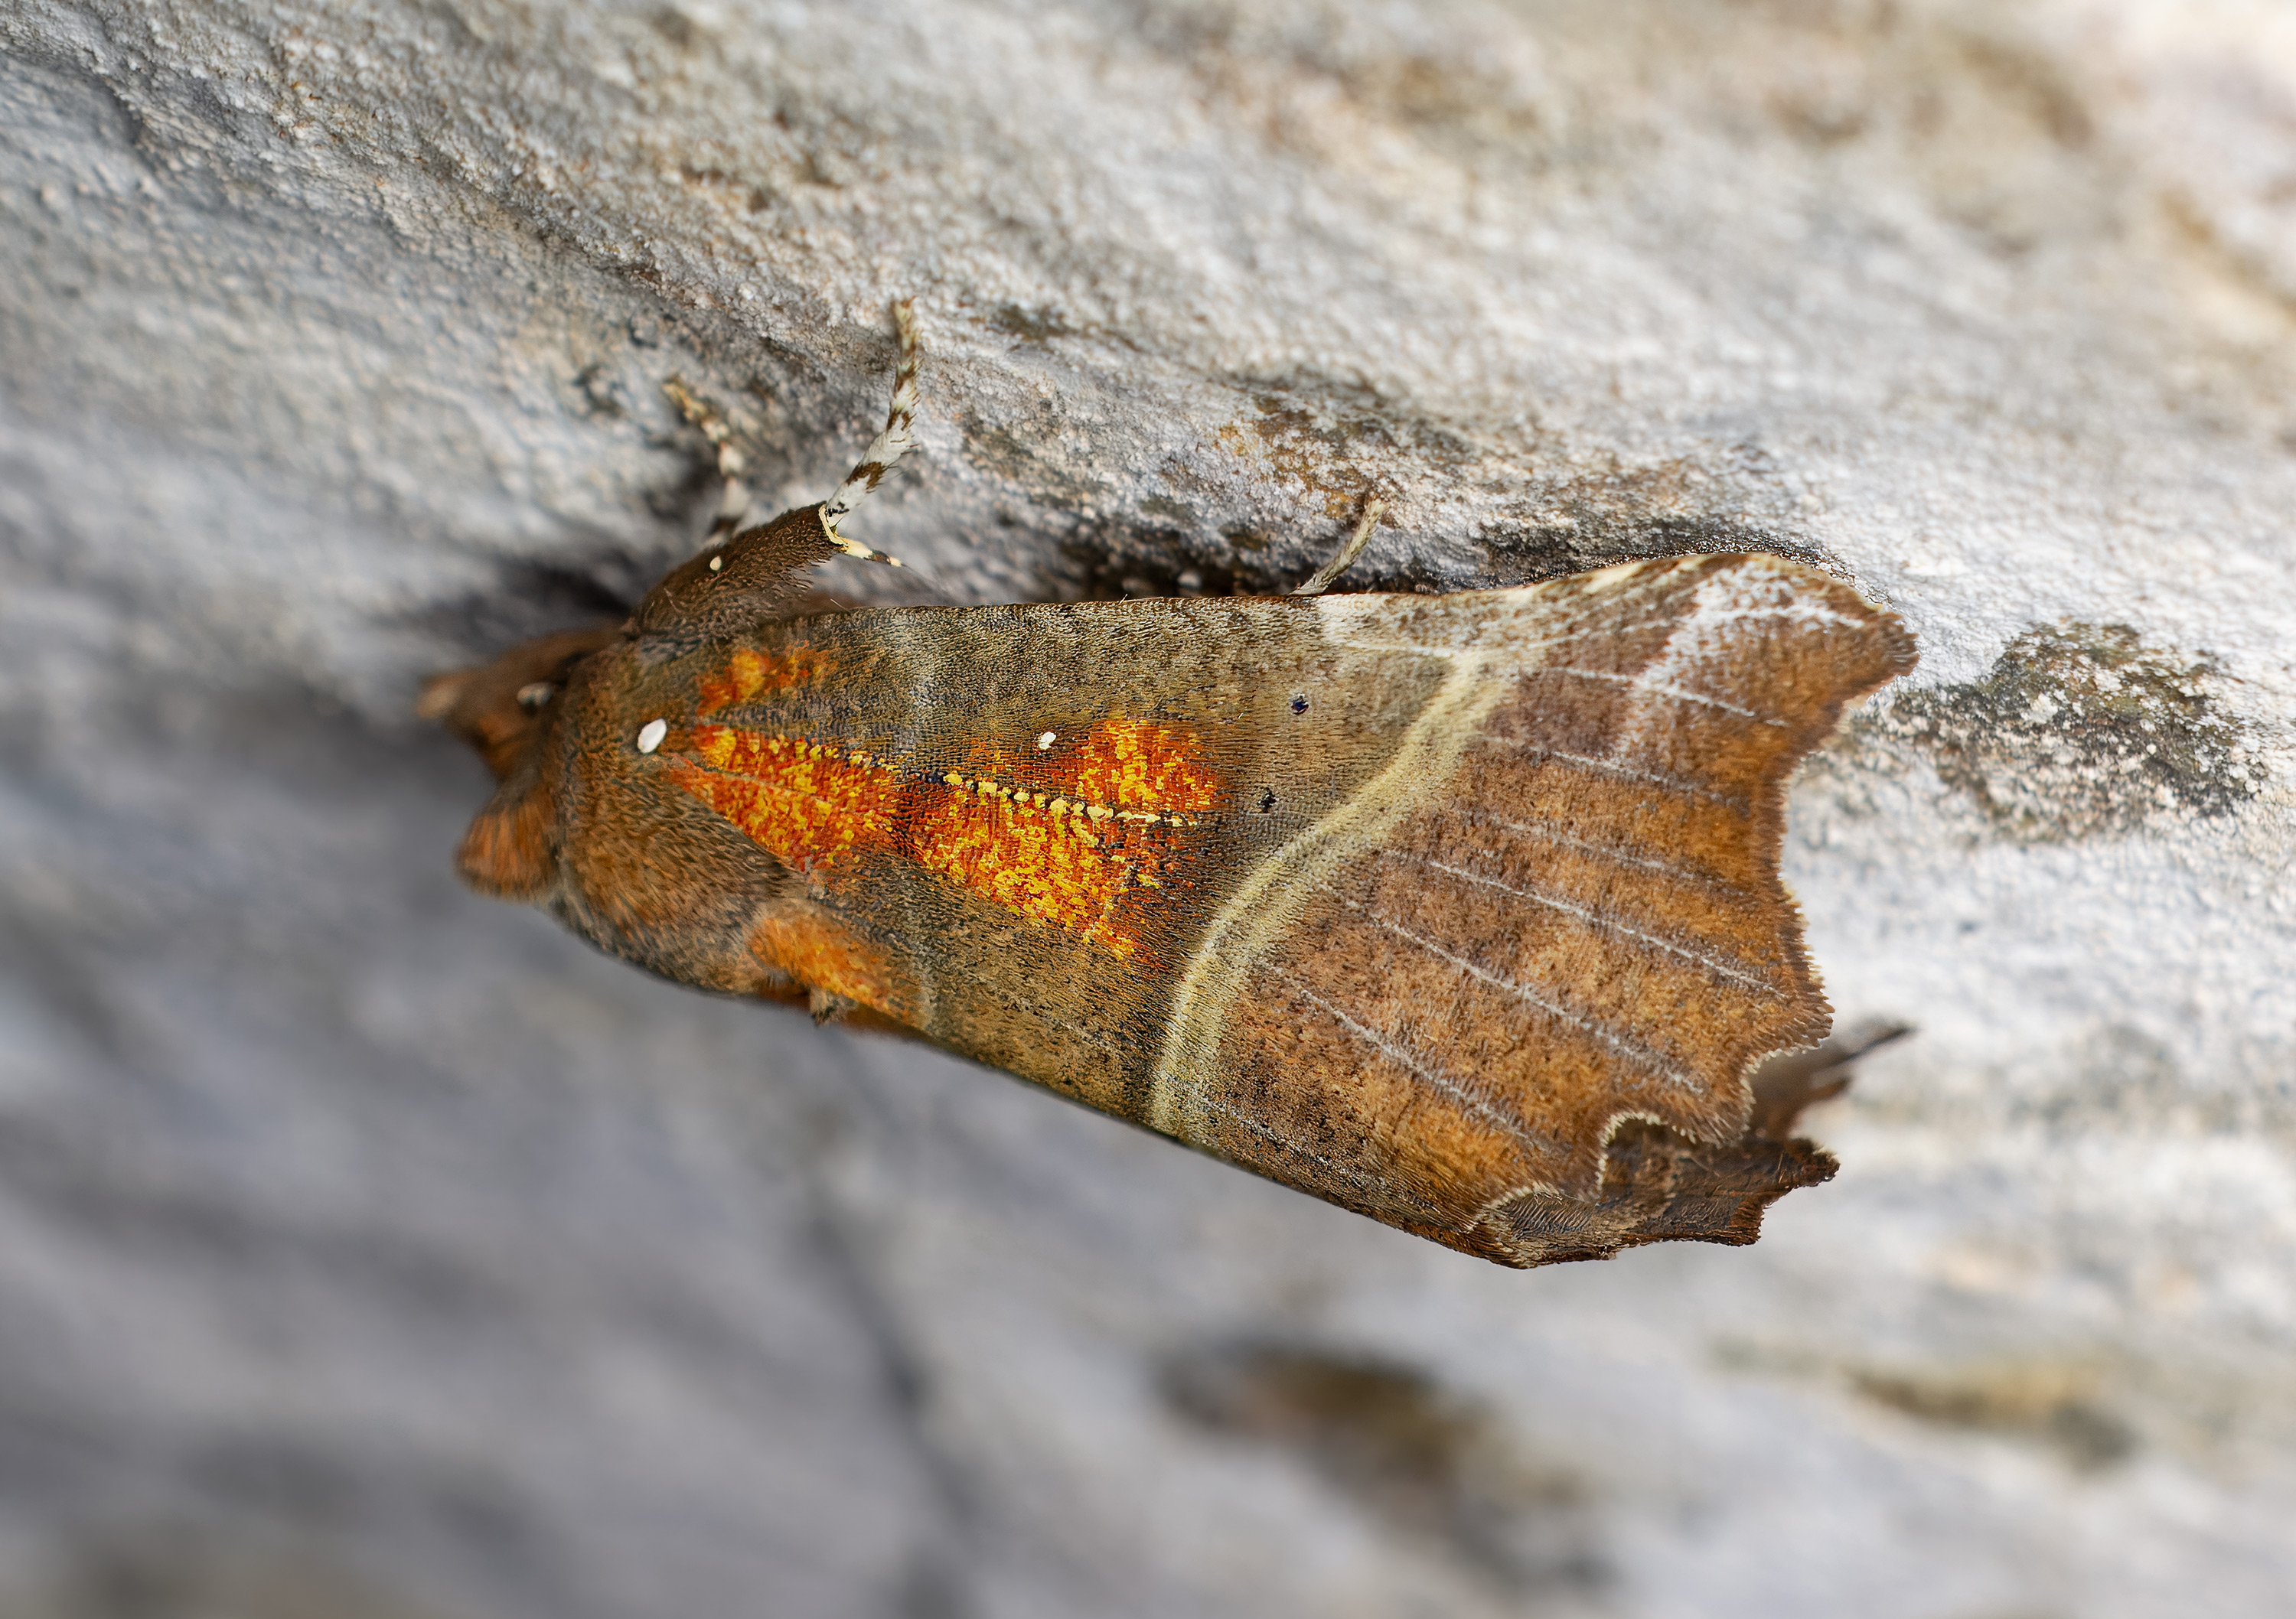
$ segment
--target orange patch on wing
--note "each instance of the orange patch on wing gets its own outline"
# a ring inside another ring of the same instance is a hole
[[[921,812],[914,829],[917,859],[926,869],[989,901],[1037,920],[1075,931],[1120,956],[1129,957],[1138,946],[1136,932],[1117,917],[1119,903],[1136,884],[1124,855],[1111,846],[1121,834],[1102,833],[1080,816],[1062,816],[996,798],[984,799],[962,788],[944,788],[936,795],[940,802]]]
[[[736,650],[721,671],[700,680],[697,715],[703,718],[757,697],[759,693],[811,683],[833,670],[831,659],[809,649],[797,648],[777,656],[746,648]]]
[[[1193,734],[1119,716],[1103,722],[1077,750],[1074,797],[1115,808],[1135,808],[1187,813],[1205,810],[1216,801],[1218,781],[1202,764],[1201,741]]]
[[[1119,716],[1099,724],[1075,752],[1073,785],[1059,793],[1010,789],[993,781],[939,784],[912,825],[915,858],[928,869],[983,898],[1037,921],[1062,928],[1126,960],[1138,953],[1153,909],[1153,891],[1167,885],[1172,869],[1185,855],[1181,829],[1168,818],[1207,810],[1216,800],[1219,783],[1202,765],[1201,744],[1191,735]]]
[[[811,906],[770,912],[752,928],[749,947],[760,961],[788,974],[804,986],[840,995],[899,1021],[910,1020],[906,998],[898,991],[882,954],[834,919]]]
[[[849,867],[862,857],[893,847],[902,786],[893,772],[840,748],[718,725],[693,726],[668,765],[672,778],[798,873],[814,879]]]
[[[1071,756],[1072,784],[1060,790],[996,781],[1013,763],[984,775],[906,784],[889,764],[843,748],[701,723],[665,744],[670,776],[791,869],[815,880],[849,872],[873,856],[906,856],[964,890],[1033,920],[1062,928],[1128,960],[1140,952],[1152,915],[1153,896],[1185,857],[1192,818],[1215,804],[1219,788],[1193,735],[1120,717],[1096,725]],[[730,666],[749,696],[763,686],[747,684],[764,661],[744,652]],[[879,1002],[791,965],[792,976],[873,1006]]]

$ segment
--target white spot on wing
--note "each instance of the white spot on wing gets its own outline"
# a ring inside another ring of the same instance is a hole
[[[652,754],[666,737],[668,728],[665,719],[656,718],[646,723],[639,731],[636,740],[637,749],[643,754]]]
[[[1040,735],[1037,740],[1036,746],[1038,750],[1046,750],[1050,748],[1057,739],[1057,732],[1047,731]]]

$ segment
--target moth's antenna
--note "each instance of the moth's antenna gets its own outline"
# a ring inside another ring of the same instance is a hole
[[[1323,594],[1358,558],[1368,544],[1377,522],[1385,511],[1384,503],[1376,498],[1367,501],[1357,528],[1338,554],[1290,593],[1297,596],[1310,597]]]
[[[702,547],[705,551],[726,539],[740,527],[750,503],[750,495],[742,478],[744,459],[732,442],[732,427],[712,404],[694,393],[680,376],[672,375],[663,383],[664,390],[687,422],[702,435],[714,448],[718,473],[724,481],[718,509]]]
[[[897,568],[904,566],[898,560],[839,535],[836,524],[873,490],[900,458],[914,446],[911,425],[918,397],[917,380],[920,346],[913,298],[901,298],[891,306],[899,339],[899,360],[887,425],[842,484],[818,511],[829,537],[845,552],[865,560],[881,560]]]

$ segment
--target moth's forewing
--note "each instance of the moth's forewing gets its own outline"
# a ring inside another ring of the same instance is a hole
[[[795,621],[654,662],[639,652],[587,700],[614,715],[593,734],[591,797],[622,794],[637,821],[676,827],[677,860],[727,867],[717,897],[657,967],[720,987],[792,981],[861,1004],[971,1055],[1390,1223],[1512,1263],[1562,1255],[1571,1207],[1606,1208],[1611,1247],[1667,1224],[1726,1226],[1768,1198],[1742,1190],[1699,1214],[1672,1159],[1663,1184],[1612,1149],[1621,1119],[1649,1119],[1695,1142],[1736,1142],[1754,1059],[1820,1036],[1827,1018],[1776,871],[1784,778],[1850,702],[1912,663],[1905,632],[1834,580],[1758,555],[1642,563],[1527,589],[1447,595],[1166,601],[873,611]],[[635,728],[658,716],[667,734],[641,754]]]
[[[1750,1135],[1722,1148],[1693,1142],[1660,1126],[1629,1121],[1614,1132],[1606,1153],[1602,1190],[1588,1200],[1536,1191],[1511,1198],[1503,1209],[1504,1229],[1490,1234],[1502,1261],[1535,1264],[1608,1257],[1625,1248],[1669,1240],[1694,1240],[1742,1246],[1758,1239],[1762,1212],[1787,1191],[1828,1181],[1838,1168],[1831,1156],[1806,1140],[1773,1141]]]
[[[660,671],[664,706],[683,701],[653,767],[800,875],[808,903],[776,909],[751,944],[801,977],[1104,1110],[1144,1121],[1176,989],[1210,920],[1243,877],[1359,792],[1444,675],[1440,659],[1332,647],[1311,603],[1280,599],[869,611],[769,626],[750,642]]]

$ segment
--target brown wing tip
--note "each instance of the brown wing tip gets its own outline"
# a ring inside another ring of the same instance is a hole
[[[1830,1181],[1840,1167],[1835,1158],[1808,1139],[1792,1138],[1792,1128],[1807,1108],[1845,1092],[1862,1058],[1915,1032],[1910,1025],[1873,1019],[1806,1050],[1771,1057],[1751,1075],[1753,1112],[1743,1135],[1726,1148],[1702,1145],[1653,1122],[1629,1119],[1614,1131],[1605,1150],[1603,1194],[1594,1199],[1577,1199],[1546,1191],[1527,1191],[1500,1201],[1477,1225],[1471,1251],[1518,1268],[1613,1257],[1627,1248],[1680,1239],[1742,1247],[1757,1241],[1767,1208],[1789,1191]]]
[[[1914,635],[1893,612],[1868,602],[1839,580],[1771,557],[1702,560],[1701,572],[1747,566],[1789,580],[1792,594],[1830,616],[1826,633],[1806,642],[1808,659],[1780,674],[1780,692],[1792,691],[1799,712],[1792,740],[1755,791],[1757,839],[1778,905],[1786,1002],[1766,1023],[1718,1050],[1716,1071],[1728,1075],[1700,1106],[1661,1122],[1634,1116],[1614,1119],[1605,1140],[1584,1162],[1587,1173],[1552,1190],[1515,1193],[1485,1214],[1460,1246],[1510,1265],[1526,1266],[1612,1256],[1627,1248],[1669,1239],[1748,1245],[1759,1238],[1763,1211],[1789,1190],[1830,1180],[1838,1165],[1808,1140],[1788,1139],[1800,1109],[1847,1086],[1849,1063],[1900,1030],[1869,1031],[1867,1040],[1824,1043],[1832,1015],[1803,943],[1800,909],[1776,874],[1790,781],[1803,758],[1833,732],[1844,714],[1919,661]]]
[[[1816,585],[1833,607],[1855,622],[1863,632],[1861,647],[1844,648],[1841,666],[1844,679],[1838,696],[1844,710],[1918,666],[1920,655],[1916,637],[1893,609],[1869,601],[1850,585],[1799,565],[1785,565]]]
[[[1784,1054],[1807,1051],[1827,1040],[1833,1012],[1804,944],[1800,907],[1775,873],[1784,839],[1788,797],[1793,777],[1804,760],[1837,731],[1845,715],[1878,691],[1918,666],[1916,638],[1896,613],[1870,602],[1843,581],[1767,554],[1730,560],[1788,576],[1849,623],[1842,633],[1824,638],[1826,679],[1808,711],[1808,724],[1758,794],[1756,813],[1766,858],[1786,915],[1784,964],[1792,983],[1792,1012],[1786,1021],[1746,1042],[1734,1057],[1739,1079],[1718,1097],[1715,1115],[1687,1132],[1708,1146],[1725,1146],[1765,1118],[1764,1102],[1754,1081]],[[1766,1132],[1771,1140],[1783,1140],[1791,1131],[1773,1129]]]
[[[1515,1268],[1610,1258],[1630,1247],[1681,1239],[1742,1247],[1757,1241],[1766,1209],[1789,1191],[1824,1182],[1837,1173],[1838,1161],[1807,1139],[1775,1143],[1750,1134],[1728,1149],[1702,1147],[1660,1125],[1637,1122],[1619,1130],[1606,1152],[1605,1194],[1587,1202],[1541,1191],[1521,1192],[1492,1209],[1476,1227],[1473,1251]]]

